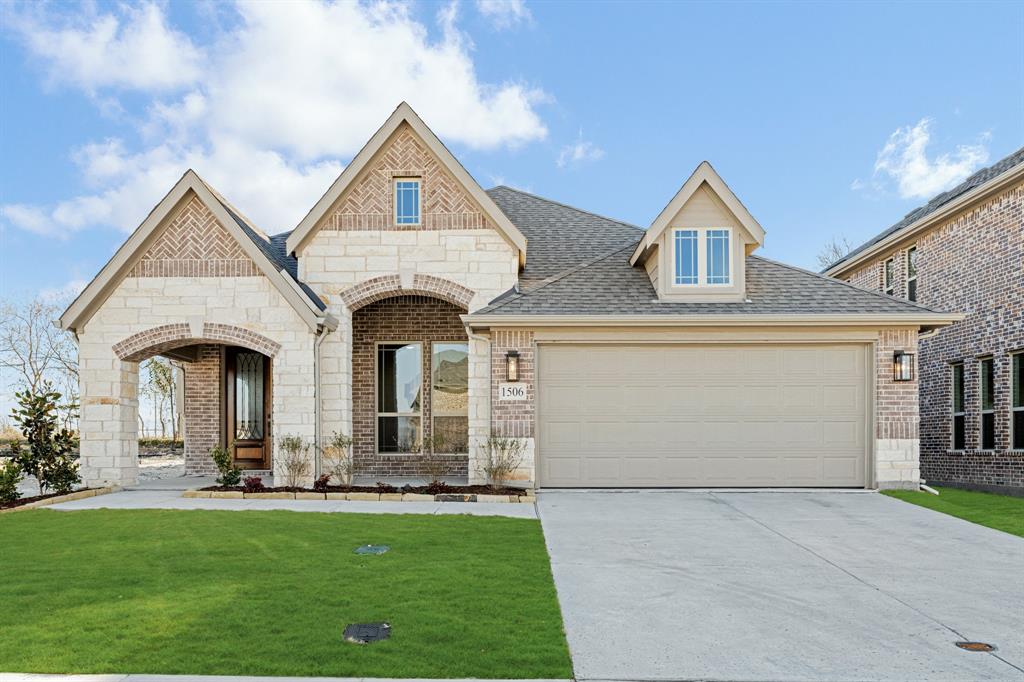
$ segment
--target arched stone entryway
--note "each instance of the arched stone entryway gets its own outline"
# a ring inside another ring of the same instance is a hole
[[[119,382],[114,388],[114,398],[83,399],[83,408],[91,414],[83,425],[82,467],[90,479],[133,484],[137,474],[139,363],[158,355],[174,359],[184,371],[183,413],[186,474],[208,475],[217,472],[209,454],[216,445],[230,445],[240,468],[266,472],[271,465],[272,435],[270,431],[271,401],[273,386],[273,359],[282,350],[279,343],[261,334],[239,326],[218,323],[193,321],[160,325],[135,333],[112,345],[111,350],[120,363]],[[110,442],[112,434],[119,442]],[[117,433],[111,434],[116,423]]]

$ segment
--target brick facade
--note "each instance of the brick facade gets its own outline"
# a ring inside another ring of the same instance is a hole
[[[1011,353],[1024,350],[1024,185],[1019,183],[932,228],[912,242],[904,243],[843,277],[855,284],[879,291],[883,290],[883,267],[886,259],[895,258],[895,297],[907,297],[906,258],[907,248],[917,245],[918,302],[935,309],[966,314],[966,319],[920,340],[919,358],[921,463],[922,477],[932,483],[1024,493],[1024,452],[1010,449]],[[991,451],[980,450],[980,358],[991,356],[995,364],[995,421],[996,449]],[[952,451],[951,363],[963,362],[965,370],[966,450]]]
[[[880,332],[876,346],[875,373],[875,481],[878,488],[907,488],[916,489],[920,480],[920,458],[918,384],[916,373],[913,381],[894,381],[893,358],[896,351],[916,353],[918,348],[917,328],[884,330]]]
[[[413,231],[424,229],[437,230],[490,229],[494,227],[466,191],[447,171],[407,123],[402,123],[357,182],[346,193],[337,209],[326,220],[322,229],[333,231],[366,230]],[[414,177],[422,179],[422,199],[423,209],[421,225],[395,225],[392,186],[393,178]]]
[[[416,456],[407,454],[377,454],[376,437],[376,349],[378,343],[399,342],[419,342],[422,349],[421,421],[424,438],[429,440],[431,419],[431,343],[436,342],[466,342],[468,338],[460,316],[465,310],[445,301],[424,296],[400,295],[372,303],[355,311],[352,316],[352,369],[353,455],[358,475],[386,477],[391,476],[421,476],[421,468]],[[454,455],[448,458],[450,476],[466,476],[468,472],[468,456]]]
[[[257,266],[248,256],[243,249],[218,222],[212,213],[196,196],[192,197],[165,227],[163,232],[128,272],[130,277],[253,277],[261,275]]]
[[[185,426],[184,443],[185,475],[215,475],[217,470],[210,456],[211,450],[221,443],[223,422],[222,371],[222,346],[205,343],[198,348],[197,361],[184,363],[185,390],[183,402]]]

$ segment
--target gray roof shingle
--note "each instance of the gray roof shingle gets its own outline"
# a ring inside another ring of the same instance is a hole
[[[1013,153],[994,164],[975,173],[955,187],[934,197],[925,204],[916,208],[899,221],[824,269],[823,272],[851,259],[880,241],[937,211],[945,205],[977,187],[1024,163],[1024,146]]]
[[[520,274],[520,287],[524,290],[571,267],[588,261],[629,244],[634,244],[645,233],[642,228],[585,211],[504,186],[499,186],[486,191],[491,198],[527,239],[527,259],[524,270]]]

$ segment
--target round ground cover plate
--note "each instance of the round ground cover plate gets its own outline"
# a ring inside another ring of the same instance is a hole
[[[362,644],[366,644],[385,640],[390,637],[390,624],[381,622],[383,623],[359,623],[346,625],[343,635],[344,640],[351,643]]]
[[[354,550],[356,554],[363,555],[378,555],[389,551],[390,547],[387,545],[366,545],[358,547]]]
[[[955,642],[957,647],[970,651],[985,652],[990,652],[995,650],[995,646],[984,642],[965,641]]]

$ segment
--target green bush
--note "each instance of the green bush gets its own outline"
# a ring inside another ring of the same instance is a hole
[[[216,479],[218,484],[222,486],[229,487],[238,486],[241,481],[241,469],[234,465],[230,446],[226,448],[218,446],[211,450],[211,456],[221,475]]]
[[[70,491],[80,480],[77,464],[73,462],[72,455],[78,444],[74,433],[66,429],[58,428],[57,405],[62,396],[47,382],[37,394],[27,391],[15,393],[16,405],[12,413],[13,419],[21,431],[24,441],[12,443],[11,451],[13,459],[25,474],[34,476],[38,482],[40,495],[46,494],[48,488],[55,488],[59,491]]]
[[[20,467],[13,459],[8,459],[0,468],[0,503],[6,503],[13,502],[19,499],[21,495],[17,488],[23,477]]]

